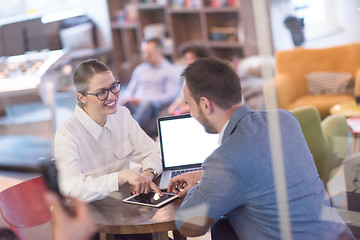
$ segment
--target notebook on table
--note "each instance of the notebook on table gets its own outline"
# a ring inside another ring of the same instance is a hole
[[[171,178],[182,173],[199,170],[201,169],[201,165],[206,158],[219,146],[218,141],[219,134],[212,134],[206,133],[203,127],[196,119],[192,118],[190,114],[162,117],[158,118],[157,122],[158,126],[158,132],[161,151],[163,172],[161,176],[159,187],[162,191],[166,189]]]

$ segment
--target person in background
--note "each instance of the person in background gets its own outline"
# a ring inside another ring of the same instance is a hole
[[[240,80],[233,68],[226,62],[212,58],[204,58],[196,61],[187,67],[182,74],[185,80],[183,89],[185,100],[189,104],[191,115],[200,122],[207,133],[219,133],[219,140],[221,144],[203,163],[201,171],[182,174],[171,179],[168,188],[168,192],[173,192],[185,198],[176,213],[176,226],[182,235],[192,237],[204,235],[211,226],[211,235],[213,240],[224,239],[230,240],[241,239],[281,239],[280,219],[278,212],[278,205],[285,199],[277,199],[277,190],[275,184],[269,130],[269,115],[277,115],[279,120],[281,144],[283,152],[285,180],[289,210],[289,229],[292,239],[354,239],[353,235],[338,214],[328,196],[323,183],[320,178],[297,119],[288,111],[281,109],[275,109],[267,111],[254,111],[242,103]]]
[[[121,100],[121,104],[129,108],[132,113],[134,118],[144,130],[149,121],[154,121],[154,119],[162,108],[170,104],[176,97],[180,89],[180,79],[178,70],[164,57],[162,44],[160,40],[156,38],[142,42],[141,50],[144,60],[145,61],[136,67],[131,77],[129,84],[124,92]]]
[[[183,59],[185,64],[188,65],[192,63],[196,60],[200,58],[213,57],[214,55],[211,49],[207,47],[202,43],[197,41],[192,41],[194,42],[187,42],[180,46],[179,48],[179,52]],[[182,90],[179,95],[175,101],[169,106],[168,110],[168,114],[173,115],[181,114],[185,113],[189,113],[190,109],[188,105],[187,103],[186,105],[182,92]]]
[[[273,56],[266,56],[255,55],[241,59],[235,67],[236,71],[239,76],[241,80],[242,94],[244,100],[247,106],[254,110],[265,110],[265,103],[263,93],[264,84],[266,80],[262,75],[262,69],[266,67],[270,67],[272,72],[276,71],[275,70],[275,60]]]
[[[186,65],[188,65],[192,63],[198,59],[201,58],[213,57],[214,55],[213,51],[208,47],[204,45],[204,43],[197,41],[193,41],[191,42],[186,42],[179,47],[179,52],[183,59]]]
[[[77,92],[78,103],[73,116],[63,123],[56,132],[54,143],[56,165],[59,172],[59,185],[63,195],[75,197],[86,202],[90,202],[104,198],[114,191],[128,191],[128,184],[132,193],[147,193],[153,190],[161,193],[152,180],[162,172],[159,144],[155,142],[143,131],[132,117],[128,109],[117,105],[120,91],[120,83],[116,81],[110,69],[103,63],[95,59],[89,59],[79,64],[74,73],[74,82]]]

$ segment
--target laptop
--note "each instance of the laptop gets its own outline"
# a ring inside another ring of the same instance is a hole
[[[163,172],[161,176],[159,187],[162,191],[166,189],[171,178],[182,173],[200,170],[201,169],[201,165],[206,158],[219,146],[218,141],[219,134],[212,134],[206,133],[203,127],[196,119],[192,118],[190,114],[179,115],[162,117],[158,118],[157,123],[161,151]]]

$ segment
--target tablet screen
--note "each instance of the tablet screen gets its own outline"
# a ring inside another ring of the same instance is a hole
[[[151,192],[147,194],[139,194],[133,195],[123,200],[123,202],[129,203],[142,205],[154,207],[159,207],[177,198],[178,196],[172,193],[163,193],[163,196],[161,196],[157,193],[155,192]]]

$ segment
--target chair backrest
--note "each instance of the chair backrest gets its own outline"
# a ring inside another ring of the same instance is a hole
[[[276,75],[284,74],[290,76],[293,83],[300,92],[307,92],[307,86],[305,76],[307,74],[318,71],[329,72],[350,72],[355,77],[357,72],[360,68],[360,43],[353,43],[334,47],[316,49],[312,49],[299,47],[290,50],[280,51],[275,54],[276,64]]]
[[[38,177],[21,183],[4,190],[5,191],[0,192],[0,209],[4,219],[9,225],[13,231],[17,233],[18,237],[21,239],[25,239],[21,230],[21,228],[25,228],[40,225],[46,222],[51,220],[51,213],[43,197],[46,187],[45,183],[42,177]]]
[[[290,110],[297,118],[301,127],[304,136],[310,151],[313,156],[315,164],[318,170],[319,176],[326,186],[328,180],[331,169],[332,163],[332,155],[330,146],[328,141],[322,130],[321,125],[321,120],[320,115],[318,111],[315,107],[311,106],[305,106]]]

